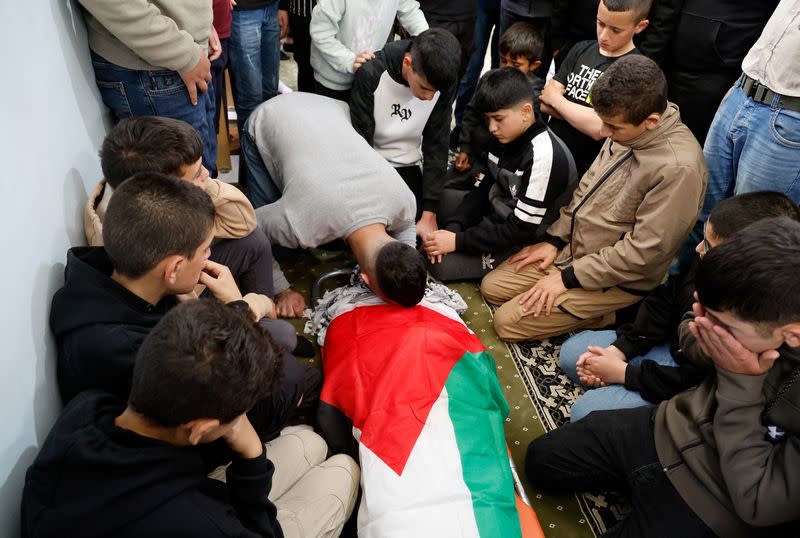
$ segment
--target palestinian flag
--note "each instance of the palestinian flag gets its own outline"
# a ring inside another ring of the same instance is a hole
[[[360,538],[396,536],[410,537],[517,537],[542,535],[534,516],[523,534],[503,428],[508,408],[495,373],[495,361],[453,310],[442,305],[424,302],[413,309],[392,305],[358,306],[337,316],[328,327],[323,354],[325,381],[321,396],[320,427],[333,450],[354,453],[356,448],[362,469],[363,495],[358,517]]]

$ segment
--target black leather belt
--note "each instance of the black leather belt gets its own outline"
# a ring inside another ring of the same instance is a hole
[[[779,98],[776,108],[786,109],[800,112],[800,97],[796,97],[780,95],[754,79],[744,74],[743,74],[740,80],[740,85],[745,94],[757,102],[771,106],[776,96]]]

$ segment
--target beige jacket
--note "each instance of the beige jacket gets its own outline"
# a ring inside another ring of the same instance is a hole
[[[199,61],[201,54],[206,54],[212,23],[212,3],[207,0],[78,0],[84,9],[90,48],[108,61],[128,69],[143,70],[167,69],[182,72],[192,69]]]
[[[741,375],[718,369],[701,384],[659,405],[654,422],[655,442],[659,460],[672,484],[690,507],[718,536],[729,538],[788,535],[767,528],[755,529],[800,519],[800,505],[797,494],[800,490],[800,394],[800,349],[782,347],[781,356],[766,374],[759,376]],[[679,330],[682,348],[697,348],[685,321]],[[771,428],[781,430],[785,435],[773,439]],[[693,362],[709,360],[695,356]]]
[[[233,239],[245,237],[254,231],[257,225],[255,211],[247,198],[238,188],[218,180],[209,178],[206,183],[206,191],[214,203],[215,211],[214,238],[219,239]],[[105,214],[105,210],[113,190],[102,178],[88,199],[84,213],[84,220],[85,232],[89,246],[103,246],[102,223]]]
[[[578,185],[569,204],[561,209],[560,217],[547,231],[551,241],[561,249],[557,263],[565,272],[577,279],[585,290],[600,290],[616,286],[638,292],[648,291],[659,285],[679,248],[692,228],[702,206],[707,179],[707,171],[701,148],[694,137],[681,121],[677,106],[671,102],[655,128],[624,144],[617,143],[607,139],[597,157]]]

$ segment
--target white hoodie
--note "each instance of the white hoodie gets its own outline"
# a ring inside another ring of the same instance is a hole
[[[310,33],[312,40],[310,58],[316,80],[328,88],[335,90],[346,90],[351,87],[353,79],[353,65],[357,56],[364,51],[376,51],[381,49],[387,41],[396,15],[405,29],[412,35],[416,35],[428,29],[428,25],[417,0],[320,0],[313,11],[310,26]]]

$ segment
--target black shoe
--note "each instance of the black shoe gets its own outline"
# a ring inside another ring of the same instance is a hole
[[[280,52],[280,60],[282,61],[289,60],[290,58],[282,49]]]
[[[311,358],[316,356],[316,350],[312,342],[302,336],[298,335],[297,338],[297,343],[292,353],[294,356],[298,357]]]

